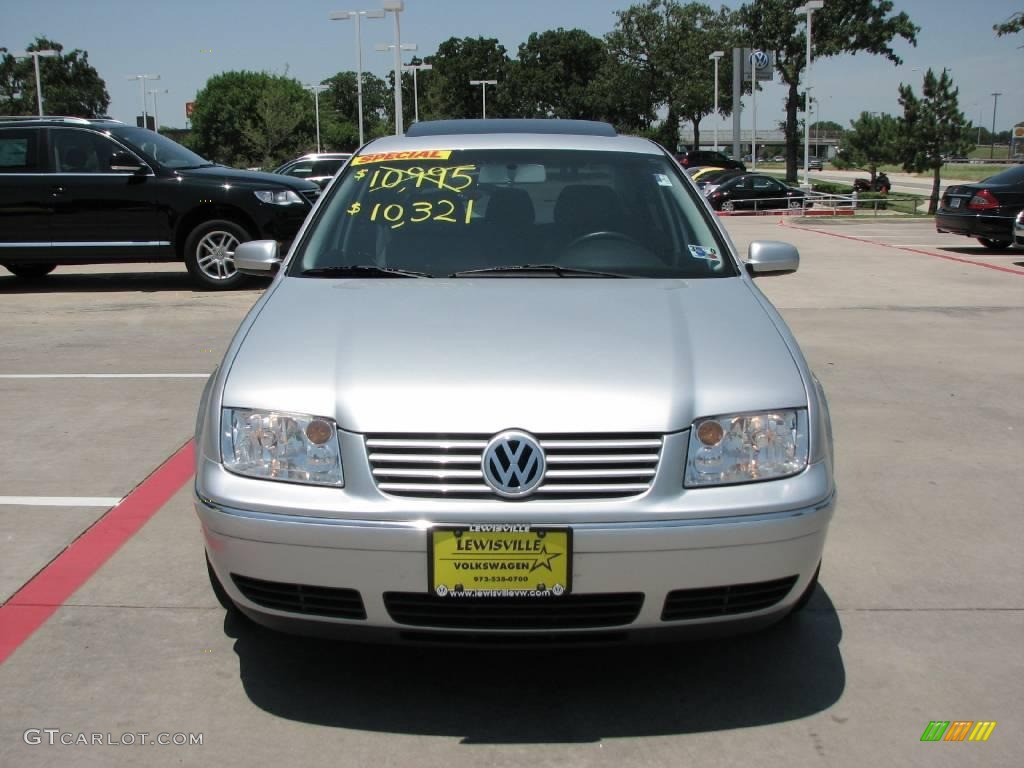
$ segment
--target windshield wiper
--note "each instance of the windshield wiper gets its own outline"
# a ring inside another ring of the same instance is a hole
[[[390,267],[382,267],[374,265],[346,265],[344,266],[333,266],[316,268],[305,270],[299,273],[303,276],[316,277],[373,277],[398,278],[432,278],[433,276],[427,273]]]
[[[526,272],[553,273],[560,277],[567,276],[580,276],[626,278],[635,277],[632,275],[591,269],[562,266],[552,264],[527,264],[523,265],[508,265],[473,269],[460,271],[453,273],[448,277],[460,277],[484,274],[512,274]]]

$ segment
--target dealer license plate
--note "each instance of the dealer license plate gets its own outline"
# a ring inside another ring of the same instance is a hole
[[[480,597],[556,597],[569,593],[571,585],[571,529],[508,524],[480,524],[478,525],[433,527],[428,534],[429,589],[438,596],[458,599],[463,596]]]
[[[959,208],[961,204],[961,198],[951,198],[950,203],[950,208]]]

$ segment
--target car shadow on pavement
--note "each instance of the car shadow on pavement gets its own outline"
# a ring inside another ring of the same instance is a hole
[[[278,717],[319,725],[378,732],[457,737],[467,744],[586,743],[608,738],[680,734],[756,726],[807,717],[834,705],[845,689],[845,672],[839,648],[842,632],[837,612],[820,585],[805,612],[759,633],[709,641],[652,645],[545,649],[461,649],[404,645],[366,645],[282,635],[229,612],[224,632],[234,639],[244,691],[255,705]]]
[[[54,273],[40,279],[22,279],[0,271],[0,294],[57,294],[62,293],[153,292],[180,291],[194,293],[216,293],[199,287],[185,270],[180,272],[168,271],[90,273]],[[255,278],[235,290],[263,290],[270,282]]]
[[[1015,256],[1021,253],[1020,249],[1011,247],[992,249],[986,248],[982,246],[938,246],[937,250],[961,255],[978,257],[1001,256]]]

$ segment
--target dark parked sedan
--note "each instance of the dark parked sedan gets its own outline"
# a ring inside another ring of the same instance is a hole
[[[746,172],[746,167],[742,162],[730,159],[720,152],[692,150],[676,155],[676,160],[686,169],[702,166],[715,166],[720,168],[735,169]]]
[[[727,212],[741,209],[754,210],[797,208],[811,208],[811,202],[805,202],[805,193],[801,190],[787,186],[773,177],[761,174],[743,174],[723,181],[717,188],[707,194],[707,198],[714,209]]]
[[[1012,244],[1014,222],[1018,213],[1024,210],[1024,166],[1017,166],[1001,172],[978,183],[952,186],[947,189],[941,200],[935,219],[937,231],[962,235],[975,238],[987,248],[998,249],[1008,248]]]
[[[716,189],[727,180],[743,175],[743,172],[735,169],[719,169],[700,176],[695,182],[699,190],[705,195],[709,194]]]

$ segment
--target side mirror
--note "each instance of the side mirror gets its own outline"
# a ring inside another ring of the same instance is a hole
[[[275,274],[281,265],[281,260],[278,254],[278,242],[274,240],[257,240],[239,244],[235,249],[233,257],[235,268],[243,274],[266,277]]]
[[[749,273],[755,276],[759,275],[786,274],[797,271],[800,259],[798,251],[794,246],[788,243],[777,241],[755,241],[750,244],[745,265]]]
[[[147,171],[148,167],[138,158],[130,152],[122,151],[112,153],[109,163],[109,167],[111,171],[120,172],[143,173]]]

